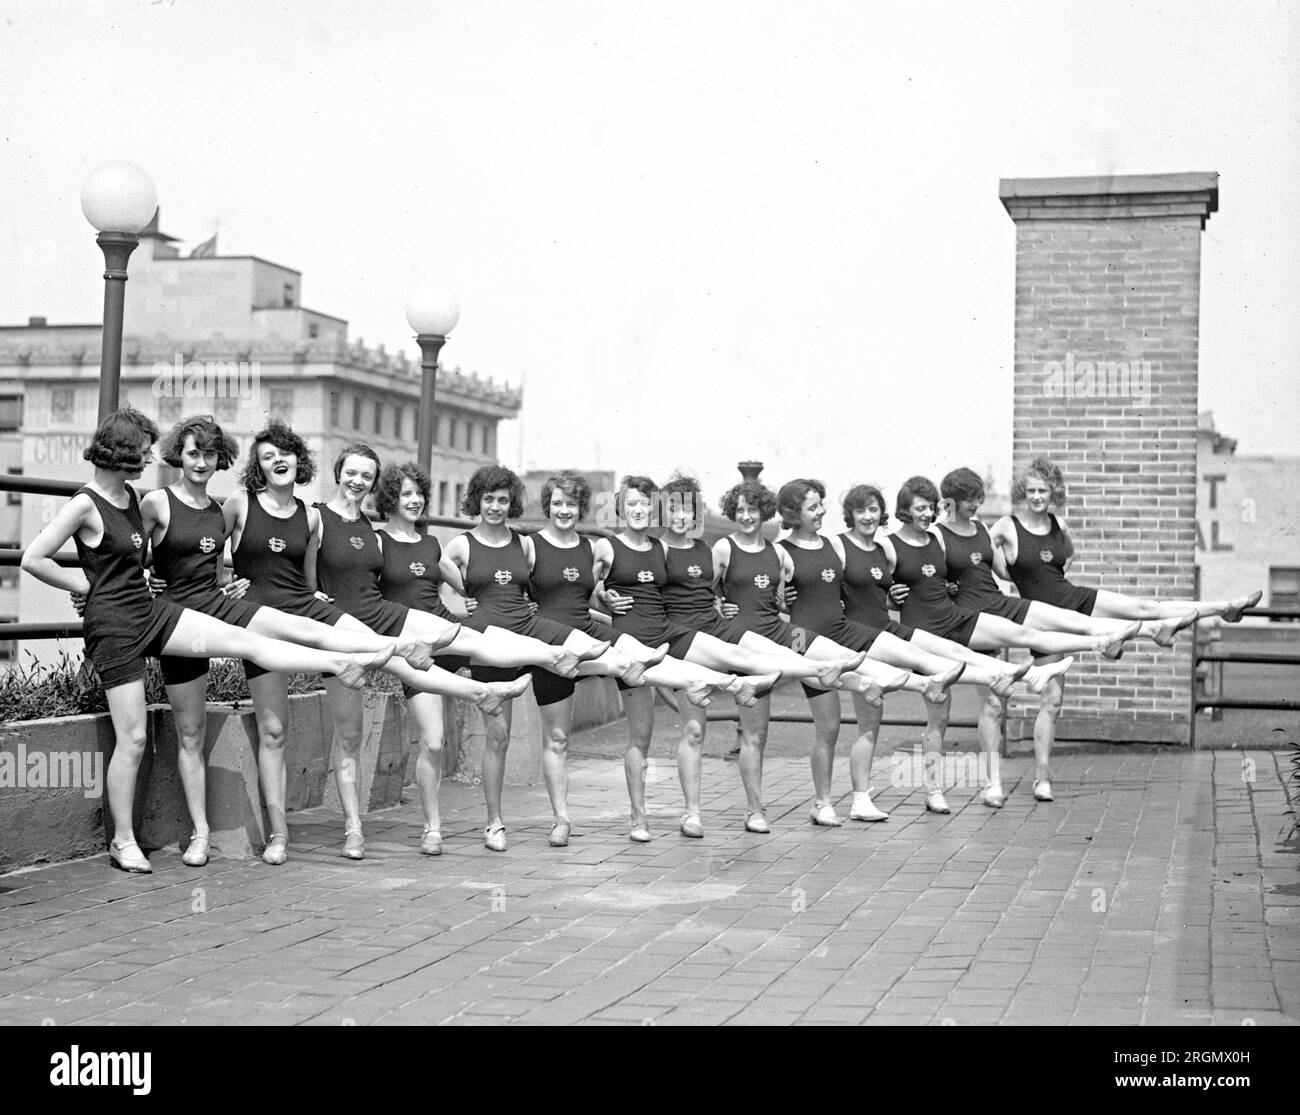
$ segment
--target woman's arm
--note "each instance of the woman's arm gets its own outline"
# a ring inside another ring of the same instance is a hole
[[[303,562],[304,579],[310,592],[320,593],[317,577],[317,563],[322,527],[321,517],[318,510],[311,505],[306,508],[309,531]]]
[[[241,488],[227,497],[222,508],[226,534],[230,542],[231,554],[238,548],[246,521],[248,507],[249,493]]]
[[[468,558],[468,548],[464,533],[450,540],[442,550],[439,566],[443,581],[453,592],[461,597],[467,596],[464,586],[464,572]]]
[[[90,497],[78,492],[62,507],[51,522],[41,530],[26,549],[21,560],[21,569],[44,583],[71,593],[86,594],[91,590],[86,574],[79,568],[64,569],[53,558],[75,534],[88,528],[93,532],[103,533],[103,525]]]
[[[165,537],[169,526],[170,508],[165,489],[158,489],[147,494],[140,500],[140,510],[145,533],[150,539],[152,547],[156,547]]]
[[[1073,545],[1072,538],[1065,524],[1058,515],[1057,519],[1065,545],[1065,559],[1063,565],[1063,574],[1067,574],[1073,563],[1075,556],[1075,550]]]
[[[713,544],[712,551],[712,561],[714,572],[712,587],[715,597],[724,597],[723,586],[729,566],[730,547],[724,537]]]

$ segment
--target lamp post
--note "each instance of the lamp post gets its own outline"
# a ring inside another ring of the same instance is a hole
[[[418,424],[418,464],[427,472],[431,471],[438,357],[448,334],[455,326],[459,317],[459,307],[455,296],[443,287],[426,286],[418,289],[411,296],[406,311],[407,321],[415,333],[421,352],[422,384]]]
[[[143,170],[129,162],[113,161],[100,165],[86,178],[81,190],[81,205],[87,220],[99,233],[97,240],[105,259],[105,283],[98,415],[100,419],[118,408],[127,261],[139,242],[138,233],[148,226],[157,209],[157,194],[153,182]]]

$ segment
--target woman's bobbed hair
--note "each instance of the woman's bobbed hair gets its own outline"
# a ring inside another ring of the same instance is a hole
[[[211,415],[195,415],[183,419],[169,432],[162,445],[161,458],[168,465],[178,468],[184,467],[182,457],[186,439],[192,436],[196,447],[200,452],[214,451],[217,455],[216,471],[230,469],[240,453],[237,441],[228,435]]]
[[[912,520],[910,509],[912,502],[919,497],[931,503],[937,516],[940,496],[933,482],[923,476],[915,476],[910,478],[901,485],[897,494],[895,516],[900,522],[911,524]]]
[[[379,517],[385,520],[389,519],[399,503],[401,491],[405,480],[409,479],[415,483],[420,494],[424,501],[426,515],[431,497],[431,481],[428,473],[415,462],[406,462],[401,464],[390,464],[383,469],[376,484],[374,495],[375,508]]]
[[[777,511],[777,495],[769,488],[756,479],[744,481],[735,485],[722,496],[720,503],[721,512],[727,518],[735,522],[738,511],[738,504],[742,497],[750,507],[758,511],[761,522],[767,522],[775,516]]]
[[[144,454],[148,446],[142,447],[142,441],[147,438],[150,446],[158,440],[159,430],[150,418],[134,408],[127,406],[109,414],[98,425],[89,444],[83,452],[83,458],[95,467],[111,471],[136,471],[144,468]]]
[[[241,474],[241,481],[245,489],[250,492],[262,491],[267,485],[258,460],[260,444],[270,444],[282,452],[294,454],[298,461],[294,485],[306,485],[314,479],[316,471],[314,460],[306,442],[286,423],[278,419],[274,419],[252,437],[249,457]]]
[[[548,517],[552,495],[558,490],[578,504],[578,519],[584,518],[589,510],[591,497],[591,486],[587,479],[578,471],[566,469],[551,476],[543,483],[540,493],[542,514]]]
[[[1061,470],[1048,458],[1040,456],[1034,459],[1021,477],[1014,479],[1010,495],[1013,503],[1023,503],[1026,497],[1026,480],[1031,476],[1037,477],[1048,485],[1050,492],[1050,503],[1058,508],[1063,507],[1067,499],[1066,487]]]
[[[810,478],[800,478],[788,482],[781,487],[777,494],[777,510],[780,515],[782,528],[793,529],[799,525],[803,504],[809,491],[815,491],[821,499],[825,499],[826,489],[819,480]]]
[[[874,501],[880,509],[879,526],[883,528],[889,521],[889,514],[884,496],[878,487],[868,484],[858,484],[849,489],[842,500],[842,510],[846,527],[851,529],[854,525],[853,513],[863,510]]]
[[[507,490],[511,496],[506,518],[518,518],[523,512],[525,490],[522,482],[516,473],[506,467],[494,464],[480,467],[471,478],[461,503],[461,512],[465,517],[476,518],[481,514],[482,497],[487,493],[498,490]]]

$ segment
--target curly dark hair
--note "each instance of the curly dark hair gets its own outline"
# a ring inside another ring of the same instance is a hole
[[[384,467],[378,479],[374,492],[375,509],[380,518],[388,520],[399,503],[401,491],[405,481],[409,479],[414,482],[424,502],[426,514],[431,498],[431,481],[428,473],[415,462],[406,462],[400,465],[392,464]]]
[[[624,505],[627,492],[631,490],[635,490],[646,496],[653,503],[657,497],[659,489],[655,482],[649,477],[642,475],[630,475],[624,477],[616,496],[615,507],[617,517],[622,520],[624,516]]]
[[[149,417],[132,407],[126,406],[106,416],[97,427],[88,446],[83,452],[83,458],[97,468],[113,471],[137,471],[145,466],[145,452],[159,438],[159,429]],[[150,444],[142,449],[141,442],[147,437]]]
[[[780,489],[777,495],[777,509],[781,518],[781,525],[787,529],[793,529],[799,526],[803,504],[809,491],[815,491],[821,499],[825,500],[826,490],[820,480],[809,478],[800,478],[786,483]]]
[[[1047,484],[1050,490],[1050,503],[1058,508],[1064,506],[1066,499],[1066,487],[1061,470],[1050,460],[1041,456],[1033,460],[1023,475],[1014,481],[1011,488],[1010,497],[1013,502],[1020,503],[1026,499],[1026,490],[1025,481],[1031,475],[1036,476]]]
[[[241,483],[248,492],[262,491],[267,486],[258,458],[260,444],[270,444],[282,452],[294,455],[297,459],[296,485],[309,484],[316,474],[316,466],[310,450],[303,439],[286,423],[278,419],[274,419],[252,437],[249,457],[240,476]]]
[[[759,480],[746,480],[734,486],[723,495],[720,502],[720,508],[723,515],[732,521],[736,520],[739,500],[743,498],[751,508],[758,511],[761,522],[766,522],[774,517],[777,511],[777,495]]]
[[[577,471],[565,469],[551,476],[545,481],[541,489],[540,496],[542,513],[549,517],[550,504],[553,493],[558,490],[578,503],[578,518],[583,519],[589,510],[591,497],[591,486],[587,479]]]
[[[196,447],[200,452],[213,451],[217,453],[216,471],[230,469],[239,454],[238,442],[226,434],[211,415],[195,415],[183,419],[172,429],[163,442],[161,454],[162,461],[175,468],[183,467],[182,455],[186,438],[192,436]]]
[[[378,454],[369,446],[363,443],[353,443],[345,447],[336,457],[333,468],[333,473],[336,484],[341,482],[341,473],[344,462],[350,456],[359,456],[373,461],[375,465],[376,480],[371,486],[372,492],[383,467]]]
[[[481,515],[482,496],[492,491],[505,490],[510,493],[510,502],[506,518],[517,518],[523,513],[525,490],[522,481],[512,470],[500,465],[486,465],[479,468],[471,477],[461,504],[461,513],[467,517],[475,518]]]
[[[939,505],[939,492],[928,478],[921,476],[915,476],[910,478],[901,485],[897,493],[895,514],[900,522],[911,524],[912,520],[910,509],[912,502],[919,497],[930,502],[937,516]]]
[[[884,527],[889,521],[889,514],[884,496],[878,487],[868,484],[858,484],[849,489],[843,498],[842,507],[845,525],[852,530],[854,523],[853,514],[869,506],[874,501],[880,509],[879,527]]]
[[[676,470],[660,490],[662,522],[667,523],[669,515],[676,510],[686,511],[690,513],[694,521],[698,521],[703,510],[700,484],[696,478]]]
[[[942,478],[940,489],[943,498],[957,501],[976,500],[982,502],[985,497],[985,491],[983,482],[979,475],[969,468],[963,467],[951,471]]]

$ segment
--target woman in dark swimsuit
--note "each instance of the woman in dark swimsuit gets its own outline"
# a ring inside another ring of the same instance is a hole
[[[1064,577],[1074,559],[1074,547],[1067,528],[1050,509],[1064,506],[1066,495],[1062,473],[1050,460],[1036,458],[1024,476],[1012,484],[1011,500],[1022,505],[1022,512],[1000,518],[989,532],[1022,599],[1095,618],[1142,620],[1144,630],[1160,646],[1172,645],[1175,633],[1204,617],[1218,616],[1229,622],[1240,621],[1243,611],[1258,604],[1262,592],[1228,601],[1161,601],[1073,584]],[[1053,801],[1049,767],[1050,752],[1063,699],[1063,679],[1042,696],[1034,730],[1036,768],[1033,793],[1038,801]]]
[[[136,779],[147,738],[144,689],[145,657],[166,655],[191,658],[226,656],[251,658],[269,669],[337,674],[348,685],[361,687],[365,671],[382,665],[392,655],[392,649],[368,655],[348,655],[303,648],[262,636],[168,601],[151,597],[143,572],[149,541],[140,513],[138,496],[126,481],[138,479],[151,459],[158,431],[151,419],[128,407],[107,416],[99,425],[84,455],[95,467],[94,480],[77,492],[26,549],[21,567],[45,583],[85,597],[83,634],[87,652],[104,686],[117,740],[106,780],[115,833],[109,849],[112,862],[125,870],[147,874],[152,868],[134,838],[132,808]],[[79,568],[63,569],[54,557],[71,538],[82,562]]]

